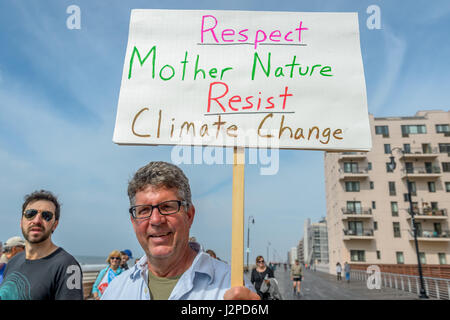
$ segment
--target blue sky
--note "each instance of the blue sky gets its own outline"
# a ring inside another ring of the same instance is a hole
[[[110,1],[45,1],[3,0],[0,4],[0,165],[0,241],[21,233],[19,226],[20,211],[24,195],[40,188],[51,190],[58,195],[62,203],[61,222],[53,237],[56,243],[75,255],[107,255],[111,250],[130,248],[137,256],[143,252],[136,240],[128,217],[127,182],[138,168],[153,160],[170,161],[171,147],[119,146],[112,143],[116,111],[128,34],[130,10],[134,8],[244,10],[316,12],[358,12],[362,53],[365,72],[369,112],[377,117],[414,115],[418,110],[440,109],[448,110],[449,67],[450,45],[448,38],[450,27],[450,2],[446,1],[282,1]],[[321,151],[286,151],[280,151],[280,168],[278,174],[271,176],[260,176],[258,165],[246,165],[245,204],[246,216],[252,215],[256,222],[251,227],[251,262],[259,254],[265,255],[269,241],[271,257],[284,260],[289,249],[297,244],[303,233],[304,219],[308,217],[315,221],[326,215],[323,155]],[[181,165],[190,179],[197,214],[191,233],[207,248],[215,250],[219,257],[229,261],[231,244],[231,201],[232,165]],[[81,30],[70,30],[66,27],[67,7],[74,4],[81,8]],[[381,10],[381,29],[368,30],[366,8],[377,4]]]

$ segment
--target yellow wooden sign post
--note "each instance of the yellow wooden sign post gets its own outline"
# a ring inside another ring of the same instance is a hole
[[[245,148],[239,147],[234,147],[233,176],[232,205],[232,236],[231,269],[231,286],[240,286],[244,285],[243,277],[244,257],[244,186],[245,164]]]

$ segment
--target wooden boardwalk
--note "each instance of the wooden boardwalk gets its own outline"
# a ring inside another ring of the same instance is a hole
[[[317,271],[306,270],[302,284],[300,296],[294,296],[293,292],[292,283],[290,279],[289,268],[286,272],[283,267],[278,267],[275,271],[275,276],[278,281],[280,290],[284,300],[415,300],[419,298],[416,294],[389,288],[374,289],[370,291],[364,281],[351,281],[348,284],[345,280],[337,281],[336,276]]]

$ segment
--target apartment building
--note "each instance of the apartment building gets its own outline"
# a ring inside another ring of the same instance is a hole
[[[299,262],[303,264],[305,263],[304,254],[304,241],[305,240],[301,239],[298,244],[297,247],[297,255]]]
[[[328,247],[328,236],[327,223],[325,219],[323,219],[317,223],[311,223],[309,218],[305,220],[304,229],[305,230],[304,237],[304,259],[306,264],[311,265],[316,263],[321,264],[328,264],[329,260]]]
[[[296,259],[298,259],[297,253],[297,249],[296,247],[292,247],[288,252],[288,263],[290,264],[294,264]]]
[[[410,205],[408,197],[408,181],[410,187],[412,204],[415,217],[419,248],[419,256],[423,264],[450,264],[450,240],[448,215],[450,208],[450,111],[419,111],[414,116],[376,118],[370,115],[370,122],[372,137],[372,150],[368,152],[325,153],[325,172],[330,269],[330,273],[335,273],[335,266],[338,261],[342,264],[346,261],[353,264],[418,264],[411,224]],[[396,165],[395,169],[390,164],[392,155]]]

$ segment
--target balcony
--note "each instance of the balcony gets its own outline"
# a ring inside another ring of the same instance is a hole
[[[339,155],[339,161],[353,160],[358,161],[365,160],[367,157],[367,152],[344,152]]]
[[[343,230],[344,234],[344,240],[373,240],[374,236],[373,229],[353,230],[355,229],[345,229]]]
[[[414,210],[415,215],[414,216],[415,220],[447,220],[448,216],[447,213],[447,209],[434,209],[426,207],[425,208],[418,210],[416,207]],[[409,221],[411,218],[411,216],[408,216]],[[408,208],[408,214],[410,210]]]
[[[408,151],[403,150],[403,154],[401,155],[400,160],[429,160],[437,158],[439,154],[439,149],[437,148],[421,148],[423,149],[418,149],[406,150]]]
[[[341,208],[341,209],[343,213],[342,220],[346,220],[351,218],[366,219],[372,219],[372,209],[370,208],[361,208],[353,210],[346,207]]]
[[[418,241],[431,242],[450,242],[450,234],[449,230],[444,230],[440,232],[439,232],[435,230],[418,230],[418,232],[417,237]],[[409,241],[414,241],[413,233],[414,232],[410,231],[410,236]]]
[[[340,175],[339,176],[339,180],[364,180],[368,178],[369,176],[368,172],[368,168],[363,168],[365,169],[359,169],[355,170],[347,171],[340,169],[339,170]]]
[[[436,179],[441,177],[442,175],[441,170],[438,166],[434,166],[432,167],[410,168],[402,170],[402,178],[415,179]]]

